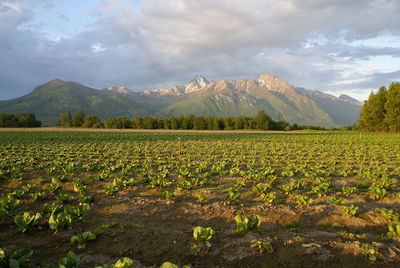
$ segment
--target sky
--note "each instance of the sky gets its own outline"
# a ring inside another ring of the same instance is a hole
[[[68,81],[75,81],[94,88],[103,88],[113,86],[125,86],[133,90],[156,89],[189,82],[195,75],[200,74],[211,80],[255,78],[262,74],[274,74],[295,86],[318,90],[335,95],[346,94],[360,100],[366,100],[370,92],[400,79],[400,0],[183,0],[0,0],[0,100],[12,99],[29,93],[38,85],[56,78]]]

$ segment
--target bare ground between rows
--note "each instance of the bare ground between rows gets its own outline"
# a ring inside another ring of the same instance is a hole
[[[326,205],[320,205],[308,207],[292,207],[284,204],[267,206],[250,203],[228,205],[224,202],[214,201],[203,204],[195,203],[188,193],[182,193],[174,202],[157,198],[157,193],[154,189],[142,193],[126,190],[114,196],[106,196],[99,194],[90,212],[73,224],[72,229],[59,232],[55,234],[44,224],[42,230],[32,230],[25,234],[19,232],[14,224],[1,225],[0,241],[7,241],[8,246],[28,247],[39,251],[40,255],[33,259],[38,264],[52,263],[64,256],[68,250],[87,254],[82,263],[89,265],[95,265],[113,262],[124,255],[138,261],[136,267],[153,267],[167,261],[199,267],[373,267],[377,264],[368,262],[361,248],[360,242],[341,238],[337,232],[322,230],[317,227],[317,223],[339,223],[350,228],[362,228],[376,236],[382,230],[371,228],[368,216],[348,217]],[[216,232],[216,239],[212,241],[212,248],[200,254],[192,254],[191,247],[193,241],[191,228],[197,226],[211,226]],[[238,211],[242,211],[249,215],[257,213],[263,222],[258,233],[248,233],[242,236],[233,233],[235,226],[233,218]],[[79,232],[97,229],[103,225],[108,226],[96,240],[89,243],[86,249],[78,250],[70,242],[70,237]],[[379,263],[380,267],[398,267],[400,263],[396,249],[399,245],[394,243],[385,246],[384,253],[387,261]],[[250,245],[257,240],[270,240],[275,252],[261,254]],[[286,224],[296,222],[300,225],[297,231],[289,231]]]

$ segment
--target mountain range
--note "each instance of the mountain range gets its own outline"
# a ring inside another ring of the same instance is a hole
[[[199,75],[186,84],[155,90],[132,91],[125,87],[113,87],[102,89],[94,89],[75,82],[67,82],[57,79],[38,86],[30,94],[14,99],[0,102],[0,112],[14,112],[33,113],[45,125],[54,125],[58,120],[60,114],[67,110],[73,112],[79,109],[84,110],[86,114],[92,114],[104,119],[112,116],[116,117],[123,116],[130,118],[137,116],[153,116],[166,117],[192,114],[198,116],[204,115],[217,116],[254,116],[258,110],[263,110],[275,120],[284,120],[292,124],[321,126],[328,127],[353,125],[357,120],[363,104],[347,95],[337,97],[318,91],[294,87],[284,80],[269,74],[264,74],[255,79],[210,81]]]

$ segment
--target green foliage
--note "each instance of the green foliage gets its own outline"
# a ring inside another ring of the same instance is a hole
[[[398,222],[393,222],[388,225],[388,229],[387,236],[392,239],[395,240],[400,241],[400,223]]]
[[[252,247],[257,248],[260,253],[260,254],[267,253],[273,253],[274,251],[274,249],[271,242],[270,241],[262,240],[256,240],[258,241],[254,241],[251,245]]]
[[[330,203],[337,205],[342,205],[346,204],[347,200],[343,198],[337,198],[333,197],[330,201]]]
[[[11,250],[7,250],[2,248],[0,248],[0,267],[5,268],[17,268],[24,267],[24,266],[29,259],[34,253],[34,251],[30,249],[24,248],[19,248]]]
[[[267,194],[266,193],[262,193],[260,196],[263,202],[270,204],[272,204],[276,198],[275,194],[271,193]]]
[[[296,195],[295,198],[295,202],[299,205],[307,205],[312,204],[314,200],[311,198],[307,196],[303,195]]]
[[[179,266],[173,263],[169,262],[165,262],[159,267],[162,268],[179,268]],[[181,267],[183,268],[190,268],[190,266],[188,266],[184,265],[184,266]]]
[[[164,191],[162,194],[162,196],[164,199],[171,200],[175,198],[175,193],[167,191]]]
[[[371,198],[374,199],[380,199],[384,198],[387,194],[387,188],[383,185],[378,183],[374,183],[368,188],[368,192]]]
[[[19,215],[15,216],[15,224],[20,228],[22,232],[26,232],[29,229],[34,225],[36,225],[41,221],[42,217],[43,216],[39,213],[32,215],[28,212],[26,212],[21,215]]]
[[[196,243],[192,245],[192,250],[195,252],[199,252],[201,249],[201,245],[206,246],[204,247],[208,248],[212,247],[210,242],[215,236],[215,231],[210,227],[204,227],[198,226],[194,228],[193,229],[193,237]]]
[[[77,268],[79,267],[79,263],[82,257],[81,255],[78,255],[72,251],[67,252],[67,256],[60,259],[59,258],[58,264],[59,264],[58,268]]]
[[[354,192],[355,194],[357,190],[357,187],[347,187],[345,186],[341,188],[342,193],[347,197],[351,196]]]
[[[312,187],[312,191],[318,195],[318,197],[322,197],[327,191],[328,193],[328,191],[330,187],[330,183],[328,182],[324,182],[322,183],[321,183]]]
[[[41,126],[41,122],[37,120],[36,119],[35,115],[31,113],[25,114],[27,113],[20,113],[12,114],[4,113],[0,113],[0,127],[12,127],[10,128],[17,127],[39,127]]]
[[[360,126],[362,130],[371,131],[391,131],[396,132],[400,131],[400,83],[391,83],[388,89],[381,87],[376,94],[371,93],[368,99],[365,103],[360,114]]]
[[[374,262],[380,260],[384,260],[384,258],[383,256],[375,246],[363,243],[361,246],[365,255],[367,256],[368,260]]]
[[[133,260],[127,257],[126,257],[119,259],[113,266],[113,268],[128,268],[132,266],[133,264]]]
[[[19,204],[19,200],[15,198],[11,197],[10,197],[6,199],[0,199],[0,220],[17,208]]]
[[[230,187],[225,190],[227,193],[227,194],[225,198],[225,200],[229,202],[229,203],[233,203],[239,201],[240,199],[240,193],[238,193],[236,188]]]
[[[350,216],[355,216],[358,211],[359,207],[357,206],[351,205],[349,206],[341,206],[342,211],[346,214]]]
[[[82,249],[85,248],[88,242],[96,239],[96,235],[93,233],[89,231],[85,232],[83,232],[78,234],[71,237],[71,243],[75,243],[79,244],[77,245],[78,249]]]
[[[62,212],[55,214],[51,214],[48,221],[50,229],[56,230],[56,231],[68,228],[72,221],[72,216],[63,212]]]
[[[394,213],[392,209],[381,208],[383,209],[378,209],[378,213],[384,218],[389,221],[398,221],[399,219],[399,213]]]
[[[240,235],[242,235],[250,231],[254,231],[253,232],[257,230],[257,227],[261,225],[261,221],[258,215],[253,216],[248,218],[243,218],[241,214],[239,214],[235,216],[236,228],[234,231],[236,233]]]

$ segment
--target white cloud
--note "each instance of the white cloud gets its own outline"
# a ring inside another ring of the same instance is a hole
[[[102,52],[107,50],[107,49],[103,47],[101,43],[97,42],[97,43],[92,44],[91,48],[93,52],[97,53],[98,52]]]
[[[133,1],[115,0],[106,0],[92,10],[91,15],[96,17],[96,22],[79,30],[72,37],[49,40],[31,27],[29,31],[20,29],[20,25],[27,22],[34,14],[28,8],[28,0],[6,1],[19,6],[20,13],[10,8],[0,8],[0,61],[8,63],[7,68],[0,67],[0,81],[8,81],[0,86],[2,96],[14,97],[27,92],[36,84],[57,77],[81,82],[92,86],[101,87],[122,84],[134,89],[155,88],[188,81],[194,74],[201,73],[212,79],[232,79],[254,77],[261,73],[273,73],[296,85],[322,90],[338,91],[375,88],[388,83],[396,76],[396,62],[400,56],[400,21],[398,17],[400,10],[400,0],[284,0],[280,1],[270,0],[201,0],[138,0],[139,4],[131,5]],[[387,66],[383,60],[373,66],[374,57],[386,57]],[[41,0],[42,5],[52,6],[52,0]],[[22,73],[31,74],[21,79],[14,79]],[[14,92],[6,91],[11,88],[22,90]],[[47,7],[41,12],[52,12]]]

